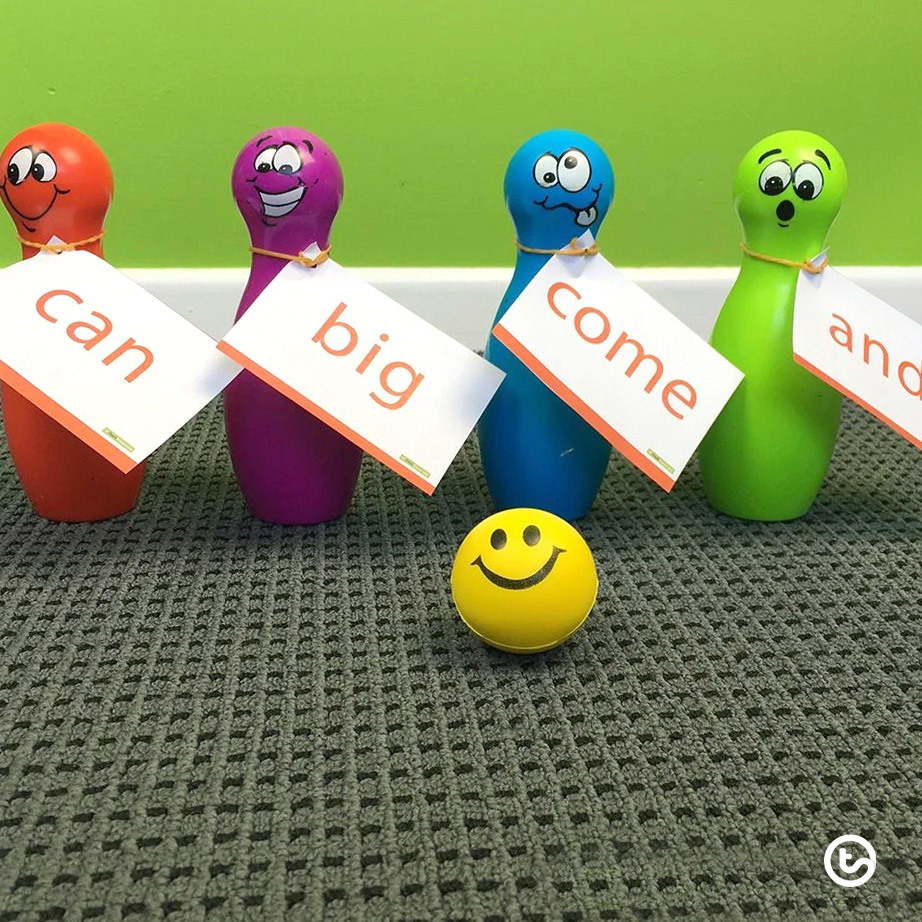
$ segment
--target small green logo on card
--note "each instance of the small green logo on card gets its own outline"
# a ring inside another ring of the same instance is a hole
[[[402,454],[398,457],[400,461],[423,476],[427,478],[431,477],[431,472],[425,469],[421,466],[407,457],[408,456]]]
[[[134,451],[135,447],[117,434],[107,427],[103,428],[103,433],[129,453]]]
[[[675,468],[666,461],[652,449],[648,448],[647,450],[647,454],[671,475],[675,473]]]

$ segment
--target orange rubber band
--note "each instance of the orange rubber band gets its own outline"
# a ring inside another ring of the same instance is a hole
[[[821,265],[816,266],[807,261],[801,262],[794,261],[759,253],[748,248],[744,242],[740,242],[740,246],[745,255],[764,261],[799,269],[807,272],[813,275],[817,275],[823,272],[828,265],[828,258]]]
[[[567,248],[559,249],[544,249],[527,247],[516,239],[515,243],[516,247],[523,252],[547,255],[580,256],[584,256],[597,255],[599,251],[597,244],[595,243],[588,247],[582,248],[577,245],[577,238],[573,237]]]
[[[79,247],[98,241],[104,236],[105,230],[100,233],[88,238],[74,242],[57,244],[47,243],[43,244],[30,241],[18,236],[17,238],[21,244],[41,251],[45,251],[59,254],[66,252],[74,251]]]
[[[314,268],[322,264],[330,258],[331,247],[328,247],[320,252],[316,257],[309,257],[302,254],[295,255],[272,251],[252,246],[250,246],[250,252],[257,254],[286,260],[296,262],[308,268]]]

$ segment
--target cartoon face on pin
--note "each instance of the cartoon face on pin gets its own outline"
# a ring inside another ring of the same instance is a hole
[[[232,189],[239,208],[254,237],[264,229],[305,222],[332,222],[342,200],[343,188],[342,172],[334,154],[322,139],[302,129],[290,127],[276,127],[262,132],[245,145],[237,159],[232,173]]]
[[[612,201],[615,182],[611,164],[601,147],[585,135],[570,130],[553,130],[537,135],[525,143],[514,155],[506,172],[504,187],[506,202],[520,236],[540,237],[551,246],[565,243],[591,229],[595,234]]]
[[[847,186],[847,174],[841,155],[828,141],[818,135],[803,131],[784,131],[768,136],[751,148],[742,161],[737,171],[734,188],[736,209],[747,231],[756,227],[781,242],[788,242],[799,237],[824,237],[840,208]]]
[[[46,123],[29,128],[15,136],[6,146],[0,156],[0,196],[20,232],[50,237],[55,234],[54,223],[64,209],[71,221],[75,215],[90,229],[101,226],[112,200],[113,180],[111,168],[104,153],[91,138],[74,128],[62,124]]]

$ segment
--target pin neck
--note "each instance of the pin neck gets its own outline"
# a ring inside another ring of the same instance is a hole
[[[765,262],[802,270],[810,274],[815,275],[821,274],[825,270],[828,265],[828,259],[825,258],[821,264],[815,265],[806,260],[802,261],[791,260],[758,252],[748,247],[745,242],[740,242],[740,248],[747,257]]]
[[[515,245],[519,252],[542,255],[585,256],[595,255],[599,253],[598,245],[594,242],[590,247],[580,247],[578,243],[578,238],[573,237],[567,247],[561,248],[536,248],[527,246],[517,239],[515,241]]]
[[[328,258],[331,249],[329,241],[329,228],[323,234],[309,235],[296,235],[290,232],[285,234],[263,235],[256,239],[268,246],[261,247],[251,242],[249,249],[251,256],[250,274],[238,308],[237,317],[238,320],[251,304],[285,267],[288,261],[298,261],[305,265],[311,258],[306,256],[303,261],[299,255],[314,243],[327,256],[315,257],[317,266]],[[267,235],[276,239],[264,239]]]
[[[330,259],[331,245],[320,251],[315,258],[307,256],[302,253],[295,254],[273,251],[257,247],[251,245],[249,249],[251,253],[278,259],[296,262],[308,268],[315,268]]]
[[[17,237],[22,246],[35,249],[36,251],[49,252],[56,254],[75,251],[81,248],[86,247],[101,240],[105,234],[104,230],[97,234],[78,241],[59,243],[40,243],[28,240],[20,236]]]

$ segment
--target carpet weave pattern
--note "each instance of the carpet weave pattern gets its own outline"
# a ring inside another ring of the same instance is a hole
[[[598,605],[580,632],[557,652],[521,659],[483,647],[454,613],[447,584],[454,551],[467,530],[491,511],[472,441],[431,500],[367,457],[353,507],[341,521],[313,528],[281,528],[250,518],[231,475],[219,407],[212,405],[154,457],[140,505],[126,520],[90,525],[52,525],[31,515],[4,451],[0,479],[0,922],[101,919],[263,919],[512,922],[662,919],[922,919],[922,604],[922,455],[867,415],[848,405],[830,475],[815,509],[800,523],[773,525],[736,522],[708,509],[693,465],[668,496],[620,459],[614,461],[595,511],[579,525],[598,561],[601,583]],[[822,872],[825,845],[844,832],[862,834],[877,848],[877,873],[861,888],[839,889]]]

